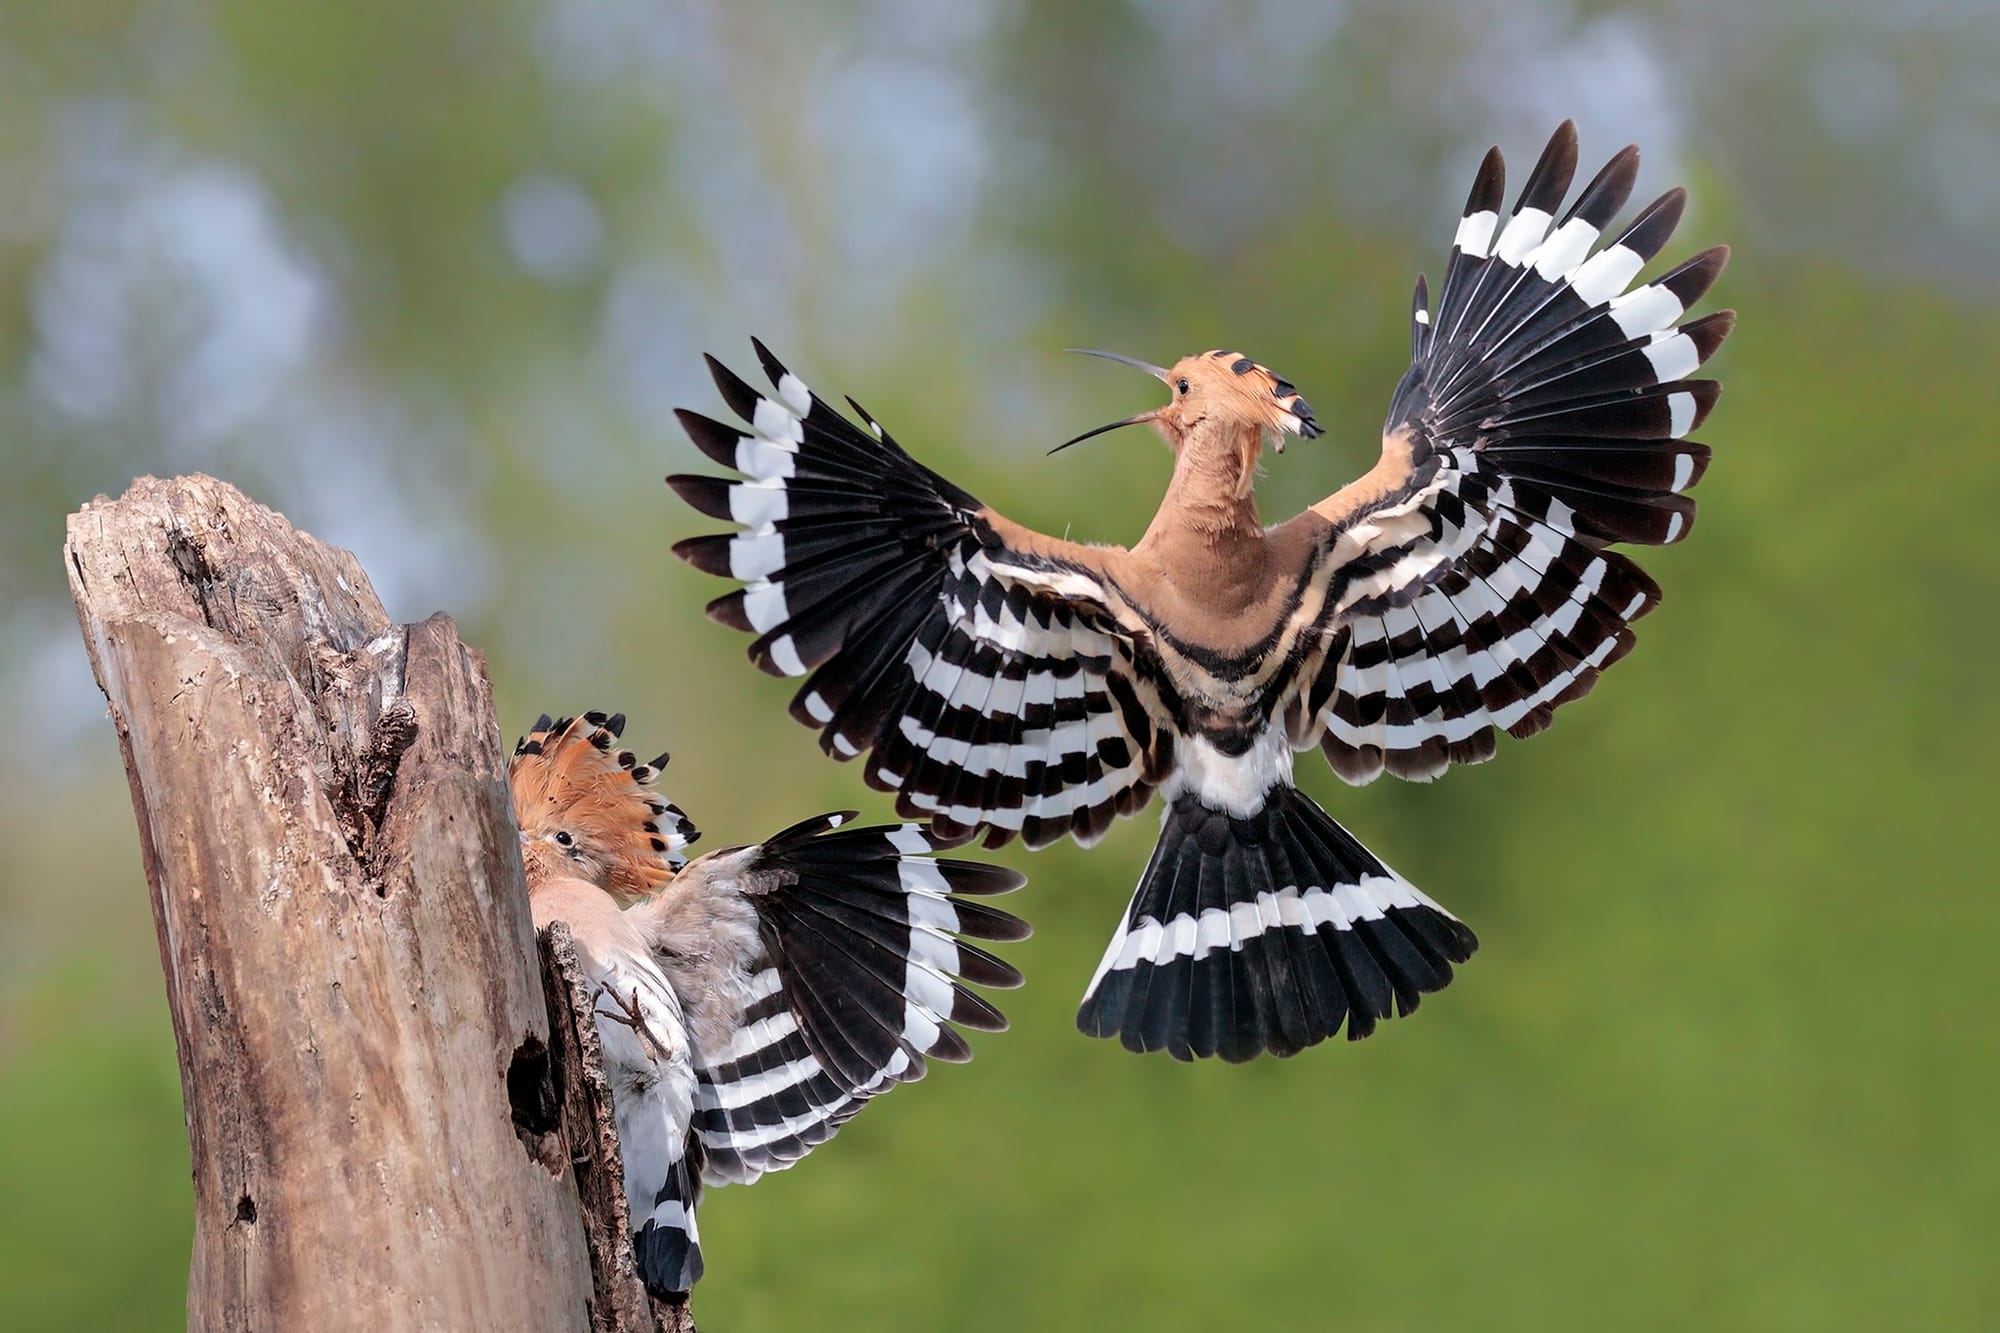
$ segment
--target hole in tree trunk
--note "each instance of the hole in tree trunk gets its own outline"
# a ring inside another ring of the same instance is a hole
[[[553,1079],[550,1051],[544,1041],[529,1033],[515,1051],[506,1072],[506,1082],[514,1129],[528,1155],[555,1175],[561,1175],[564,1156],[560,1140],[560,1110]]]
[[[254,1199],[246,1193],[240,1197],[236,1207],[236,1218],[239,1223],[254,1224],[257,1219],[257,1209]]]

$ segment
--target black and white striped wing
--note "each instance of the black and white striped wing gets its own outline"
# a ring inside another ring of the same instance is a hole
[[[745,525],[745,532],[683,540],[675,552],[702,570],[747,584],[709,605],[712,618],[758,636],[748,652],[770,674],[808,677],[792,702],[792,716],[820,731],[823,750],[843,760],[871,751],[864,776],[872,787],[897,792],[897,811],[952,835],[984,827],[989,846],[1019,835],[1036,847],[1068,833],[1087,843],[1102,835],[1115,815],[1138,811],[1171,766],[1171,733],[1142,648],[1110,609],[1121,600],[1103,572],[1103,549],[1029,534],[914,460],[864,412],[866,432],[815,396],[757,343],[775,393],[762,395],[710,357],[718,389],[746,425],[732,427],[691,412],[677,413],[695,444],[711,458],[748,475],[741,480],[679,475],[667,480],[695,509]]]
[[[1024,877],[1003,867],[930,855],[947,843],[918,825],[840,830],[845,815],[810,820],[761,844],[756,883],[766,884],[765,870],[780,869],[779,885],[752,891],[764,952],[752,969],[750,1002],[726,1048],[698,1052],[694,1127],[705,1149],[704,1179],[741,1183],[793,1163],[832,1135],[875,1095],[924,1075],[927,1060],[965,1061],[972,1052],[957,1029],[1004,1030],[1002,1014],[963,983],[1009,988],[1021,984],[1019,971],[968,940],[1014,941],[1030,933],[1017,917],[957,895],[988,896],[1018,889]]]
[[[1729,310],[1678,323],[1723,269],[1727,248],[1708,249],[1649,284],[1626,290],[1675,229],[1686,197],[1676,188],[1645,208],[1610,246],[1591,252],[1632,189],[1639,157],[1633,147],[1616,155],[1557,220],[1576,165],[1576,130],[1566,121],[1545,150],[1504,227],[1499,216],[1505,175],[1497,148],[1486,157],[1470,196],[1435,312],[1420,280],[1413,313],[1413,363],[1394,396],[1385,427],[1385,460],[1407,459],[1407,475],[1358,483],[1315,508],[1331,523],[1305,692],[1292,720],[1295,745],[1321,744],[1343,779],[1365,783],[1386,770],[1418,780],[1492,756],[1496,729],[1524,737],[1545,728],[1555,708],[1582,695],[1634,643],[1630,624],[1658,604],[1658,585],[1610,544],[1671,544],[1686,535],[1695,514],[1690,489],[1708,465],[1709,449],[1686,438],[1713,407],[1720,385],[1686,378],[1714,352],[1734,323]]]

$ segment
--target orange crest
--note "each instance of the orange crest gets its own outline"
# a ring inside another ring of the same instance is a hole
[[[509,784],[522,840],[529,846],[530,881],[542,866],[599,884],[624,906],[657,892],[685,862],[684,848],[700,836],[679,809],[650,788],[669,756],[640,765],[632,752],[618,747],[625,715],[593,712],[554,720],[543,714],[529,735],[519,742],[509,768]]]
[[[1191,384],[1206,381],[1215,406],[1235,416],[1255,423],[1274,433],[1282,453],[1282,437],[1290,435],[1311,439],[1324,434],[1311,408],[1290,382],[1249,357],[1227,350],[1213,350],[1203,355],[1183,358],[1170,373],[1170,387],[1178,388],[1184,375]]]
[[[1324,433],[1310,406],[1291,383],[1245,355],[1221,349],[1185,357],[1168,369],[1116,353],[1087,349],[1070,350],[1131,365],[1162,381],[1170,391],[1170,402],[1085,432],[1055,447],[1052,453],[1109,431],[1132,425],[1153,425],[1176,451],[1200,423],[1256,427],[1249,463],[1266,439],[1281,453],[1285,436],[1316,438]]]

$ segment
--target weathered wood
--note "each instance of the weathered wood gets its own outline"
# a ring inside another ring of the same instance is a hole
[[[595,1000],[580,965],[568,926],[557,920],[540,933],[542,981],[549,1000],[550,1058],[571,1165],[582,1201],[586,1242],[600,1299],[595,1312],[599,1333],[694,1333],[688,1303],[653,1303],[636,1277],[611,1089],[603,1070],[601,1048],[593,1014]]]
[[[213,478],[141,479],[118,501],[100,498],[70,517],[64,556],[81,627],[124,752],[180,1058],[197,1208],[187,1316],[198,1329],[647,1329],[617,1205],[624,1271],[598,1292],[553,1076],[551,1034],[484,662],[443,615],[413,626],[391,624],[358,563]],[[585,1157],[609,1158],[617,1196],[615,1139],[590,1139]],[[604,1100],[584,1058],[564,1070]],[[608,1098],[581,1125],[596,1137],[608,1118]],[[572,1019],[568,1036],[587,1052],[595,1033]],[[604,1176],[595,1168],[582,1183],[594,1198]]]

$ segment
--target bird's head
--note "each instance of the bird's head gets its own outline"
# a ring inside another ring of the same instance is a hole
[[[657,892],[684,861],[682,849],[699,836],[678,809],[650,788],[667,755],[645,765],[617,745],[624,723],[623,714],[589,713],[551,721],[545,714],[517,747],[509,768],[509,780],[529,887],[557,878],[581,879],[603,888],[624,905]]]
[[[1123,426],[1151,424],[1176,452],[1197,432],[1207,430],[1234,443],[1254,428],[1259,444],[1267,440],[1281,453],[1287,436],[1314,438],[1323,433],[1309,405],[1290,383],[1262,365],[1235,352],[1219,350],[1186,356],[1167,369],[1114,353],[1084,349],[1070,349],[1133,366],[1164,382],[1170,394],[1168,403],[1088,431],[1058,446],[1057,450]]]

